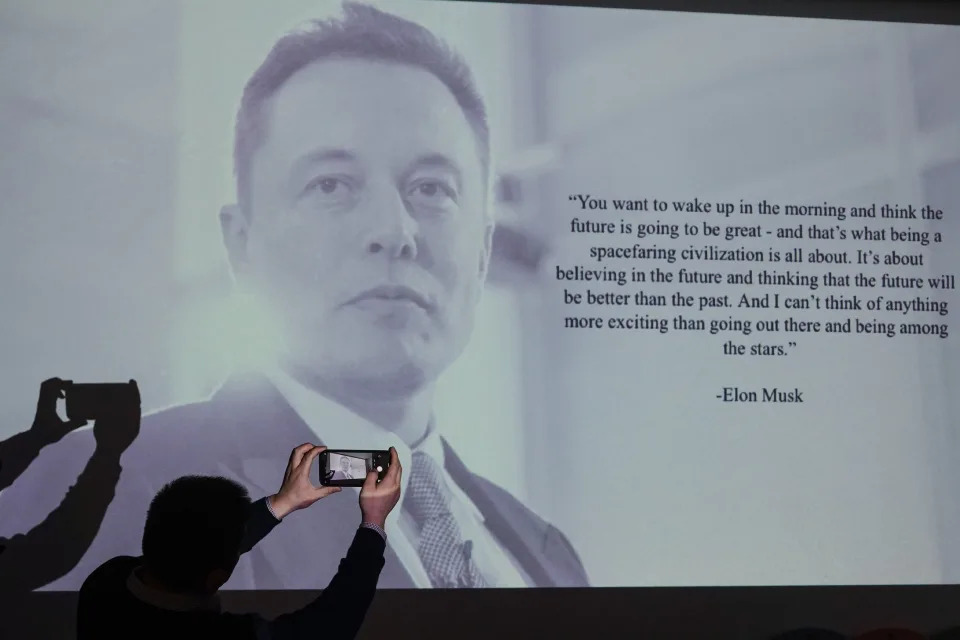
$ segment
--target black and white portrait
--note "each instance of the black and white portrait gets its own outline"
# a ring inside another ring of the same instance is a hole
[[[472,471],[445,438],[433,408],[437,383],[468,345],[490,266],[494,231],[490,130],[486,105],[468,63],[445,41],[422,25],[366,4],[345,3],[341,15],[309,21],[279,38],[242,88],[234,128],[233,154],[235,198],[216,212],[233,282],[272,341],[257,368],[232,372],[208,400],[171,407],[144,417],[141,436],[124,461],[127,472],[87,557],[60,586],[77,588],[85,571],[105,557],[138,549],[140,521],[154,492],[185,471],[229,476],[258,491],[273,492],[291,445],[303,442],[374,449],[397,448],[404,465],[404,509],[391,525],[388,558],[381,587],[587,586],[587,575],[573,547],[563,534],[502,488]],[[346,499],[292,518],[243,559],[227,588],[309,588],[339,561],[338,551],[352,534],[352,519],[331,517],[333,511],[355,507]],[[364,461],[340,455],[333,479],[364,478]],[[424,527],[437,504],[448,516],[445,527]],[[240,314],[226,322],[251,322]],[[77,451],[66,442],[63,455]]]
[[[330,459],[328,472],[331,480],[362,480],[366,478],[368,463],[364,459],[342,454],[329,454]]]

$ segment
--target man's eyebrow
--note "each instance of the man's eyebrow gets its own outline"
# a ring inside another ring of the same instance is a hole
[[[448,156],[441,153],[429,153],[417,157],[410,165],[412,171],[423,168],[435,168],[448,170],[454,174],[457,182],[460,183],[462,173],[458,164]]]
[[[295,160],[293,165],[295,170],[317,164],[326,161],[355,161],[357,158],[356,154],[348,150],[340,148],[319,148],[311,151],[301,156]]]
[[[416,167],[430,167],[447,168],[459,173],[459,167],[456,162],[447,156],[441,153],[430,153],[419,156],[411,164]]]

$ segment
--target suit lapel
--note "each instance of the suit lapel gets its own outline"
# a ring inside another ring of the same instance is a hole
[[[305,442],[322,443],[279,392],[264,376],[232,377],[211,400],[211,407],[222,424],[232,424],[230,455],[223,461],[246,485],[269,495],[279,490],[291,449]],[[354,536],[360,521],[355,489],[345,488],[342,492],[324,499],[315,506],[290,514],[242,560],[253,573],[254,589],[320,589],[334,575]],[[414,583],[388,544],[385,554],[386,562],[378,584],[382,588],[412,588]],[[311,475],[315,484],[319,483],[317,470],[313,469]]]
[[[524,513],[504,513],[509,504],[491,491],[492,485],[484,486],[474,473],[470,472],[444,438],[443,444],[444,450],[445,466],[451,477],[477,507],[483,516],[487,527],[504,548],[511,553],[532,581],[534,586],[541,587],[557,586],[558,580],[551,570],[551,564],[542,552],[548,530],[530,517],[530,513],[511,496],[507,495]]]

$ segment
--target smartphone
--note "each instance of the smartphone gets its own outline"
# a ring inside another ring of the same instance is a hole
[[[139,405],[139,394],[135,381],[131,381],[123,383],[75,383],[67,380],[64,386],[65,402],[65,412],[68,419],[73,420],[95,420],[99,417],[110,413],[111,408],[135,402]]]
[[[390,466],[390,454],[388,450],[361,450],[327,449],[318,454],[320,485],[329,486],[353,486],[358,487],[363,485],[368,472],[375,470],[378,474],[378,482],[382,480]]]

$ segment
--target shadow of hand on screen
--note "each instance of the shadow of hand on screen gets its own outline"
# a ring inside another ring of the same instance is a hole
[[[59,506],[40,523],[24,534],[18,534],[9,539],[0,539],[0,593],[18,593],[30,591],[48,584],[68,573],[82,558],[97,534],[107,509],[113,498],[121,470],[119,461],[122,454],[133,442],[139,433],[141,415],[139,391],[131,380],[135,393],[118,403],[99,408],[93,431],[97,447],[76,482],[69,490]],[[64,434],[77,427],[77,423],[62,422],[56,415],[56,399],[61,396],[63,382],[46,382],[41,387],[38,415],[43,415],[48,422],[40,426],[38,441],[46,444],[62,438]],[[16,460],[22,467],[17,476],[29,465],[30,458],[26,463]],[[60,423],[55,425],[48,416],[52,406],[52,416]],[[18,444],[28,455],[31,448]]]
[[[57,413],[56,401],[64,396],[65,382],[57,378],[52,378],[41,383],[36,413],[31,428],[0,442],[0,490],[7,488],[23,473],[36,458],[43,447],[56,442],[75,429],[85,425],[86,420],[62,420]]]

